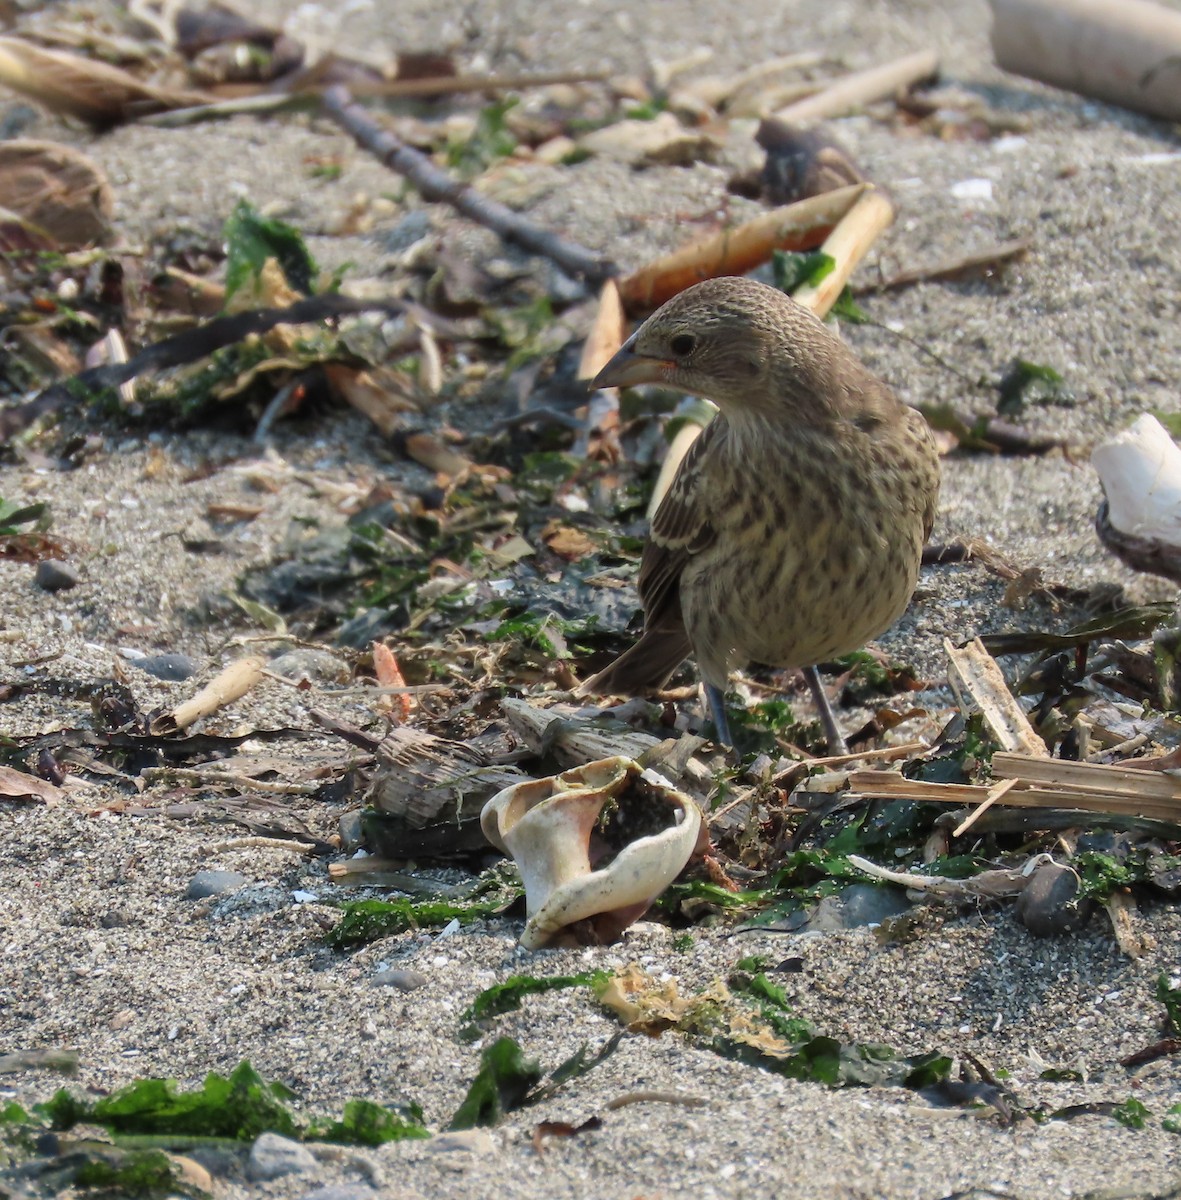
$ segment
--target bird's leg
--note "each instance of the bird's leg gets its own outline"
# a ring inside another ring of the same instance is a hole
[[[733,742],[730,732],[725,708],[723,691],[710,683],[704,683],[704,687],[709,709],[715,728],[716,740],[729,747],[733,747]]]
[[[843,755],[848,753],[848,746],[839,729],[827,695],[824,689],[816,665],[804,669],[804,674],[819,712],[826,736],[829,754],[834,755]]]

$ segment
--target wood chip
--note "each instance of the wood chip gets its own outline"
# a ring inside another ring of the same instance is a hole
[[[1048,758],[1049,752],[1005,682],[999,667],[977,637],[965,647],[957,648],[946,638],[944,644],[949,664],[949,680],[963,711],[980,711],[991,736],[1005,751],[1016,751],[1033,756]]]

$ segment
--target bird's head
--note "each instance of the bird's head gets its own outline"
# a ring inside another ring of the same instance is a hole
[[[660,384],[714,400],[732,416],[771,406],[778,407],[814,394],[832,362],[841,363],[848,352],[813,315],[776,289],[746,278],[728,277],[701,282],[676,295],[643,323],[592,381],[591,388]]]

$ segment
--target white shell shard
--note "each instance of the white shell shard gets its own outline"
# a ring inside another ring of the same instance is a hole
[[[515,860],[525,885],[527,920],[520,942],[533,950],[558,938],[604,942],[616,939],[680,873],[697,844],[702,818],[697,804],[654,771],[644,771],[631,759],[613,756],[544,779],[527,781],[505,788],[485,804],[480,820],[487,839]],[[615,851],[602,867],[592,863]]]
[[[1100,478],[1108,503],[1108,519],[1115,529],[1132,536],[1181,546],[1181,451],[1160,422],[1150,414],[1142,414],[1130,427],[1095,448],[1090,459]]]

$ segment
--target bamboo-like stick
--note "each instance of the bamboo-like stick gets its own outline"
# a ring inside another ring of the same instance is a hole
[[[868,185],[851,185],[766,212],[738,227],[720,231],[645,266],[619,282],[624,308],[634,316],[649,312],[694,283],[721,275],[742,275],[768,259],[775,249],[803,250],[815,248],[848,213]]]
[[[1161,798],[1150,794],[1132,795],[1114,791],[1102,792],[1093,788],[1086,790],[1074,785],[1058,787],[1027,785],[1025,780],[1019,780],[1021,786],[1014,786],[995,801],[997,806],[1075,810],[1164,821],[1181,826],[1181,798]],[[965,784],[941,784],[907,779],[893,772],[859,771],[848,776],[851,793],[862,799],[905,799],[962,806],[976,806],[988,799],[990,789],[986,786]],[[1054,765],[1069,765],[1054,759]],[[1025,759],[1026,764],[1039,760]]]
[[[620,348],[627,335],[627,321],[623,308],[618,285],[614,279],[608,279],[602,286],[595,322],[583,348],[578,377],[582,380],[592,380]]]
[[[816,284],[805,284],[792,293],[795,301],[823,318],[837,301],[852,274],[877,238],[892,224],[895,214],[893,206],[884,192],[872,188],[863,194],[821,246],[821,252],[834,259],[834,269]]]
[[[924,50],[885,64],[852,73],[834,82],[820,92],[784,107],[774,114],[778,119],[795,124],[805,124],[843,115],[868,103],[890,97],[900,90],[937,75],[939,68],[938,56],[934,50]]]
[[[248,656],[233,662],[187,702],[158,716],[151,724],[151,732],[158,735],[166,735],[182,731],[201,719],[232,703],[249,692],[263,678],[264,660],[261,656]]]

